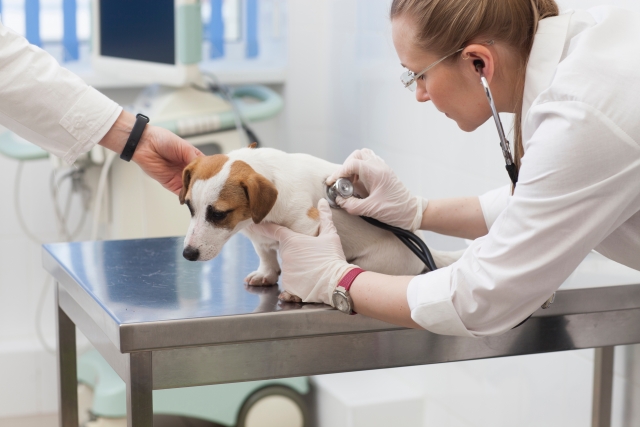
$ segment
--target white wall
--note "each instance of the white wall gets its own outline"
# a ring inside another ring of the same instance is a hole
[[[291,151],[306,152],[339,162],[357,147],[369,147],[381,154],[413,191],[430,198],[477,194],[507,182],[494,126],[490,122],[471,134],[465,134],[428,104],[418,104],[410,93],[401,88],[398,80],[401,70],[391,44],[387,14],[388,0],[333,0],[313,1],[289,0],[289,65],[284,89],[286,106],[280,118],[254,126],[266,144]],[[591,351],[581,351],[393,370],[423,388],[425,395],[425,426],[511,426],[516,425],[587,426],[589,421],[592,360]],[[0,418],[54,412],[56,408],[55,380],[55,358],[44,350],[37,338],[35,321],[37,304],[46,277],[40,265],[40,248],[26,238],[19,228],[12,201],[16,163],[0,156],[0,252]],[[46,160],[27,164],[22,190],[22,204],[27,224],[46,241],[56,241],[57,235],[48,188],[50,168]],[[640,425],[640,376],[637,347],[621,347],[616,350],[615,426]],[[51,345],[54,340],[53,298],[50,288],[45,295],[41,325],[45,337]],[[429,235],[431,243],[442,248],[460,246],[459,241]],[[604,3],[597,0],[561,0],[564,7],[581,7]],[[640,11],[640,4],[635,0],[607,1]],[[75,223],[79,209],[76,205],[70,222]],[[89,237],[86,228],[80,238]]]
[[[286,90],[288,150],[316,154],[340,163],[352,150],[362,147],[372,148],[386,160],[413,192],[429,198],[476,195],[508,182],[493,122],[488,122],[473,133],[465,133],[430,104],[417,103],[412,94],[400,87],[399,76],[402,72],[391,41],[388,14],[389,0],[329,0],[313,2],[290,0],[289,67]],[[397,369],[395,373],[423,389],[425,396],[425,426],[588,426],[590,422],[593,350],[584,350],[551,354]],[[639,425],[640,387],[638,347],[618,347],[616,353],[616,369],[613,426]],[[614,4],[640,11],[638,1],[560,0],[560,8],[583,8],[601,4]],[[435,247],[455,247],[461,242],[432,235],[428,238]],[[505,129],[511,128],[511,118],[503,117]]]

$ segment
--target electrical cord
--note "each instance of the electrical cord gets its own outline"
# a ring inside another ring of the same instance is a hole
[[[212,80],[212,82],[208,82],[206,90],[196,85],[192,86],[199,90],[205,90],[214,93],[219,93],[231,106],[233,111],[236,130],[240,135],[244,135],[245,143],[247,146],[254,143],[258,146],[262,145],[255,134],[249,127],[243,117],[240,110],[237,105],[236,101],[234,100],[232,92],[229,86],[221,83],[215,74],[208,72],[203,72],[203,75]]]
[[[362,219],[371,224],[377,227],[391,232],[417,256],[432,272],[438,268],[427,246],[422,239],[421,239],[415,234],[401,228],[389,225],[381,222],[373,218],[361,216]]]
[[[116,153],[109,151],[102,167],[94,201],[94,205],[93,218],[91,232],[91,240],[97,240],[98,236],[98,230],[100,222],[100,216],[102,209],[102,205],[103,199],[107,197],[108,179],[108,174],[113,162],[116,157]]]

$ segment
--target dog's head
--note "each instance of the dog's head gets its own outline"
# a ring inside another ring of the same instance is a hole
[[[192,218],[184,243],[183,257],[192,261],[207,261],[217,256],[224,244],[232,235],[252,222],[257,224],[265,218],[275,204],[278,193],[273,183],[258,173],[244,161],[231,159],[225,155],[218,155],[199,157],[187,166],[183,172],[183,187],[179,195],[180,203],[188,205]]]

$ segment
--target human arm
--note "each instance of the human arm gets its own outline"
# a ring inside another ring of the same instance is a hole
[[[412,231],[419,229],[432,231],[442,234],[471,239],[487,234],[487,228],[480,201],[477,197],[428,200],[413,196],[399,179],[391,168],[378,156],[369,149],[361,149],[353,152],[345,161],[343,165],[326,180],[327,184],[331,184],[341,177],[347,177],[353,182],[356,192],[360,197],[345,199],[338,197],[335,201],[350,214],[372,217],[384,223]]]
[[[432,231],[440,234],[463,238],[472,240],[487,234],[488,230],[479,197],[465,197],[462,198],[430,199],[422,215],[422,219],[420,229],[425,230]]]
[[[6,28],[0,22],[0,123],[18,135],[59,157],[69,164],[74,163],[78,156],[90,150],[97,143],[120,154],[135,121],[133,115],[123,111],[120,106],[88,85],[75,75],[59,65],[51,55],[39,48],[28,43],[25,38]],[[190,161],[201,153],[185,141],[168,131],[147,125],[132,159],[150,176],[175,193],[182,187],[181,171]]]
[[[320,215],[320,231],[318,236],[309,236],[295,232],[285,227],[274,224],[250,224],[251,232],[259,234],[279,242],[279,251],[282,262],[282,271],[281,282],[284,290],[299,297],[305,302],[320,302],[332,305],[332,294],[340,280],[356,266],[346,262],[339,237],[333,224],[331,211],[326,201],[322,198],[317,205]],[[411,318],[406,296],[407,286],[412,277],[408,276],[391,276],[370,272],[365,272],[357,276],[350,289],[350,294],[354,302],[355,309],[358,313],[399,325],[410,327],[419,327]]]
[[[354,304],[354,309],[358,314],[367,316],[394,324],[411,328],[422,328],[412,319],[407,297],[407,288],[414,276],[390,276],[368,271],[358,275],[352,284],[349,291]]]
[[[487,235],[474,241],[457,263],[411,280],[407,291],[413,319],[427,329],[437,333],[466,336],[485,336],[505,332],[535,311],[566,279],[590,251],[595,248],[614,230],[640,208],[640,189],[636,184],[640,178],[640,148],[608,119],[591,107],[574,102],[548,102],[531,109],[530,115],[534,131],[526,142],[519,182],[506,207],[491,226]]]

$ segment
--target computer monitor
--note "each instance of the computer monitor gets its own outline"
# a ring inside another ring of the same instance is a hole
[[[172,86],[183,86],[199,80],[198,64],[201,60],[202,46],[202,24],[199,0],[93,0],[92,7],[92,64],[95,70],[144,84],[157,83]]]

